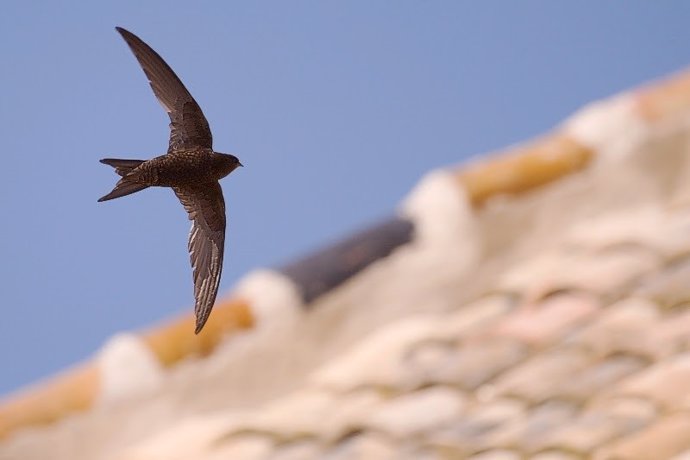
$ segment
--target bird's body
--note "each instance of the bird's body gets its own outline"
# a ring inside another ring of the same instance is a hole
[[[170,117],[171,134],[167,153],[149,160],[113,159],[102,159],[102,163],[112,166],[121,178],[112,191],[98,200],[105,201],[131,194],[152,186],[171,187],[193,222],[188,245],[193,269],[194,289],[195,293],[196,333],[200,332],[208,318],[216,298],[222,268],[226,222],[224,198],[218,181],[229,174],[242,163],[233,155],[213,151],[211,132],[202,111],[176,75],[157,53],[132,33],[118,27],[117,31],[122,35],[142,67],[149,80],[154,93]]]
[[[192,186],[220,180],[226,176],[237,167],[236,159],[232,156],[215,152],[210,149],[199,148],[172,152],[144,161],[129,172],[128,178],[149,186],[176,187]],[[105,159],[101,161],[107,164],[112,159]]]

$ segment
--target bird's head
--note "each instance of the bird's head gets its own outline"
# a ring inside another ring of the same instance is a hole
[[[223,153],[215,152],[217,154],[216,158],[220,165],[219,169],[222,171],[223,178],[229,174],[237,168],[243,166],[237,157],[231,154],[227,154]]]

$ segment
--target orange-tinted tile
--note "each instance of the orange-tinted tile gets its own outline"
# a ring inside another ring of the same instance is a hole
[[[551,182],[563,176],[580,170],[587,166],[593,157],[593,151],[562,134],[556,133],[536,141],[474,164],[465,165],[458,170],[457,177],[474,205],[479,206],[492,197],[507,194],[518,194]]]
[[[657,82],[639,90],[636,95],[638,110],[641,116],[645,119],[651,122],[655,122],[675,116],[690,109],[690,71],[686,71],[675,76],[665,81]]]
[[[165,366],[171,366],[186,357],[208,354],[228,334],[250,328],[254,326],[254,319],[249,302],[243,299],[225,299],[217,303],[203,331],[199,335],[194,335],[194,316],[190,314],[157,327],[143,334],[142,338],[158,358],[159,362]]]

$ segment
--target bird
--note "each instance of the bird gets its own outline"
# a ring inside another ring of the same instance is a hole
[[[215,302],[222,272],[226,224],[225,202],[219,181],[243,164],[235,155],[213,151],[212,135],[208,122],[199,106],[185,86],[165,61],[150,47],[136,35],[121,27],[116,27],[116,31],[120,34],[136,58],[148,79],[154,94],[170,117],[170,136],[167,153],[148,160],[106,158],[99,161],[114,168],[116,174],[121,177],[111,192],[100,198],[98,203],[129,195],[153,186],[171,188],[185,209],[192,224],[188,239],[188,249],[192,266],[195,302],[195,334],[200,333],[207,321]]]

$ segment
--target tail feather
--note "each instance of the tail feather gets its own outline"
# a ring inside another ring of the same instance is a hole
[[[121,197],[134,193],[149,187],[148,185],[132,181],[126,178],[122,178],[116,185],[112,191],[108,194],[98,199],[98,202],[102,202]]]
[[[112,166],[117,174],[124,177],[127,174],[144,162],[144,160],[118,159],[107,158],[105,159],[101,159],[100,162],[107,165]]]
[[[143,160],[119,159],[108,159],[110,158],[100,160],[101,163],[111,166],[115,168],[115,172],[122,177],[110,193],[100,198],[97,202],[101,202],[117,198],[131,194],[147,188],[148,185],[140,183],[127,177],[125,177],[137,167],[145,161]]]

